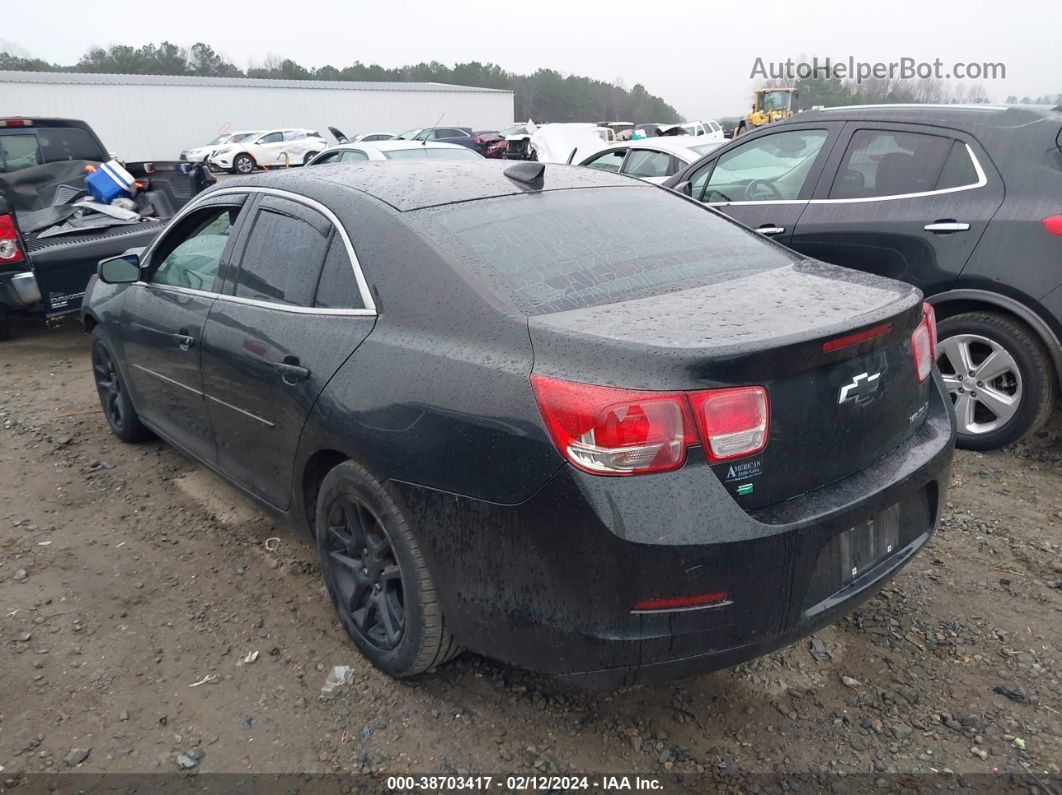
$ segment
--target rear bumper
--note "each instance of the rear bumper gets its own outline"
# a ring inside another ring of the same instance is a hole
[[[523,504],[502,506],[396,483],[424,535],[429,561],[450,627],[460,644],[491,657],[592,687],[614,687],[670,679],[727,667],[783,646],[834,620],[877,591],[925,545],[933,532],[950,478],[955,426],[936,375],[926,422],[900,448],[856,474],[811,493],[753,512],[742,511],[696,451],[677,472],[631,479],[596,478],[565,468]],[[830,556],[843,533],[894,505],[900,508],[897,549],[847,583]],[[631,612],[634,604],[643,599],[713,593],[725,590],[728,599],[720,606],[665,612]]]
[[[16,273],[0,275],[0,302],[12,308],[29,308],[41,302],[41,292],[34,274],[28,270]]]

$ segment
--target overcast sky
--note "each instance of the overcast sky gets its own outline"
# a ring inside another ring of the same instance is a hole
[[[757,57],[776,62],[801,55],[888,62],[908,57],[923,61],[942,59],[948,69],[955,62],[1004,62],[1007,79],[981,81],[992,100],[1062,92],[1062,48],[1059,43],[1061,14],[1055,2],[1000,3],[993,0],[968,0],[960,6],[901,0],[869,7],[857,2],[684,2],[579,2],[551,0],[423,3],[394,0],[361,3],[356,0],[245,0],[238,2],[187,0],[161,5],[140,0],[53,0],[47,3],[5,3],[2,41],[41,59],[66,64],[75,62],[89,47],[121,43],[137,45],[167,39],[185,47],[204,40],[243,69],[271,54],[290,58],[306,66],[346,65],[358,60],[390,67],[430,60],[495,62],[509,71],[528,72],[544,67],[632,86],[639,83],[671,103],[689,119],[735,115],[751,102],[749,73]]]

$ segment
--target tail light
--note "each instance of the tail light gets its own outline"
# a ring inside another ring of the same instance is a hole
[[[0,119],[0,128],[20,128],[32,126],[32,120],[24,119]]]
[[[925,381],[931,373],[933,364],[936,356],[937,334],[934,309],[929,303],[922,303],[922,320],[911,336],[911,345],[917,377],[920,382]]]
[[[694,392],[666,392],[631,390],[577,383],[531,374],[531,384],[549,435],[565,459],[584,472],[606,475],[632,475],[668,472],[684,465],[688,446],[701,442],[711,463],[760,453],[766,445],[768,430],[768,400],[765,388],[756,386]]]
[[[12,217],[4,213],[0,218],[0,265],[10,265],[23,261],[23,253],[19,245],[18,236]]]
[[[1043,219],[1042,224],[1046,231],[1057,236],[1062,236],[1062,215],[1055,215],[1047,218]]]
[[[570,463],[587,472],[606,475],[626,475],[664,472],[680,468],[685,460],[687,447],[693,440],[686,401],[682,393],[671,393],[627,390],[569,382],[532,374],[531,383],[548,431],[558,449]]]
[[[769,416],[767,392],[763,387],[753,386],[690,393],[689,398],[700,435],[704,442],[708,460],[713,463],[755,454],[763,450],[767,443]]]
[[[483,143],[483,139],[481,137],[477,136],[472,138],[473,143],[477,144],[481,144]]]

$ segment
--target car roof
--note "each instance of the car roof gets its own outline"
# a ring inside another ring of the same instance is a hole
[[[393,140],[371,141],[367,142],[359,141],[340,144],[331,147],[326,151],[374,148],[382,152],[420,148],[439,149],[457,149],[473,151],[467,147],[456,144],[432,141],[428,142],[414,141],[403,139]]]
[[[661,136],[617,142],[604,147],[597,152],[612,149],[626,149],[630,148],[645,149],[655,149],[671,153],[689,155],[695,160],[703,156],[689,147],[710,143],[710,141],[698,140],[701,136],[679,135],[681,136]]]
[[[904,104],[880,104],[876,105],[840,106],[801,112],[782,123],[788,124],[830,120],[925,123],[962,128],[975,127],[997,129],[1011,129],[1042,120],[1052,120],[1062,122],[1062,109],[1048,106],[1024,105],[998,105],[976,104],[966,105]]]
[[[511,161],[473,160],[407,160],[336,163],[326,168],[279,170],[260,175],[233,178],[222,183],[226,188],[249,186],[270,187],[290,191],[313,198],[336,186],[363,193],[404,212],[442,205],[512,195],[558,190],[616,187],[658,190],[654,186],[639,180],[602,171],[566,165],[546,164],[542,181],[536,185],[512,179],[504,173],[515,165]]]

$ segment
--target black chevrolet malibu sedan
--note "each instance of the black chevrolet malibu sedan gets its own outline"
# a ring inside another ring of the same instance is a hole
[[[928,542],[948,485],[955,430],[934,360],[934,316],[909,285],[802,258],[683,196],[625,177],[565,166],[456,161],[367,163],[231,180],[193,200],[148,250],[103,262],[85,300],[84,320],[93,337],[92,364],[105,415],[116,436],[130,442],[156,434],[314,534],[328,591],[347,632],[372,663],[396,677],[428,671],[465,649],[590,685],[617,686],[717,669],[774,649],[834,620],[881,586]]]

